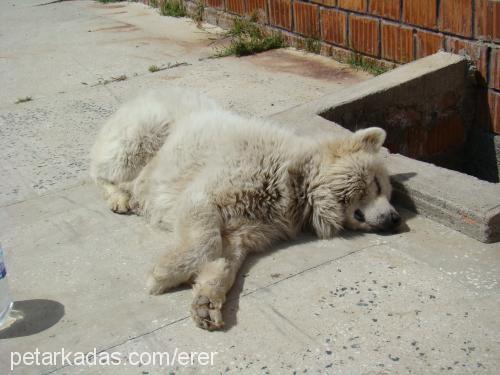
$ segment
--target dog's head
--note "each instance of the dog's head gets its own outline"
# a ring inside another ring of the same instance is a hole
[[[400,216],[390,202],[392,189],[381,151],[386,135],[385,131],[379,128],[368,128],[356,132],[351,137],[341,140],[326,142],[322,149],[322,160],[317,177],[317,188],[313,195],[313,204],[312,225],[320,237],[330,237],[337,229],[344,228],[366,231],[389,231],[399,227],[401,220]]]

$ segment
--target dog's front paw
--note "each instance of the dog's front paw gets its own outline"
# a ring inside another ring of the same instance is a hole
[[[196,295],[191,306],[191,315],[197,326],[210,331],[222,328],[224,324],[221,311],[222,303],[221,301],[214,301],[209,299],[209,297],[202,295]]]
[[[120,214],[125,214],[129,212],[130,210],[129,202],[130,200],[130,196],[128,193],[120,191],[121,192],[116,192],[110,195],[108,198],[107,202],[110,209],[114,212]]]

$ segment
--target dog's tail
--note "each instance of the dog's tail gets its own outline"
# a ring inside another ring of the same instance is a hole
[[[165,90],[151,91],[124,105],[104,124],[91,151],[90,175],[96,181],[103,180],[115,184],[131,181],[136,178],[144,166],[151,160],[173,130],[180,119],[195,111],[210,111],[218,108],[217,104],[210,99],[187,89],[173,87]]]

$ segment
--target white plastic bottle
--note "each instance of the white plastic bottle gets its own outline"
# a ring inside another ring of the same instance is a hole
[[[8,288],[6,266],[5,268],[4,255],[3,250],[0,243],[0,329],[7,323],[7,319],[11,310],[13,303],[10,296]]]

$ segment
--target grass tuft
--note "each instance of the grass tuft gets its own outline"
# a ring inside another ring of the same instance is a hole
[[[200,27],[202,23],[203,19],[204,13],[205,8],[202,0],[198,0],[195,5],[194,12],[193,10],[189,16],[191,18],[197,23],[198,27]]]
[[[184,17],[187,15],[186,8],[183,2],[183,0],[164,0],[160,5],[159,10],[160,8],[160,13],[164,16],[180,17]]]
[[[103,80],[104,79],[99,79],[99,81],[95,84],[91,85],[91,87],[94,87],[100,85],[106,85],[110,83],[115,82],[124,81],[128,79],[127,75],[123,74],[122,75]]]
[[[148,69],[151,73],[155,73],[156,72],[165,70],[170,69],[176,68],[177,67],[190,65],[189,63],[185,62],[178,62],[174,63],[169,63],[166,65],[162,64],[161,66],[153,65],[151,65]]]
[[[319,54],[321,50],[321,45],[319,40],[318,39],[308,38],[305,41],[305,46],[306,51],[313,53]]]
[[[14,103],[17,104],[28,102],[33,100],[34,99],[30,96],[26,96],[26,97],[17,98],[16,102]]]
[[[148,68],[149,72],[153,73],[161,70],[161,68],[156,65],[152,65]]]
[[[349,58],[347,62],[352,68],[365,71],[376,76],[384,73],[390,70],[390,68],[384,66],[380,66],[375,63],[365,59],[358,55],[354,55]]]
[[[272,49],[280,48],[286,46],[281,35],[273,33],[267,33],[256,24],[253,19],[237,18],[234,22],[233,27],[224,35],[231,39],[229,45],[217,51],[214,57],[223,57],[232,55],[239,56],[243,56],[250,55]]]

